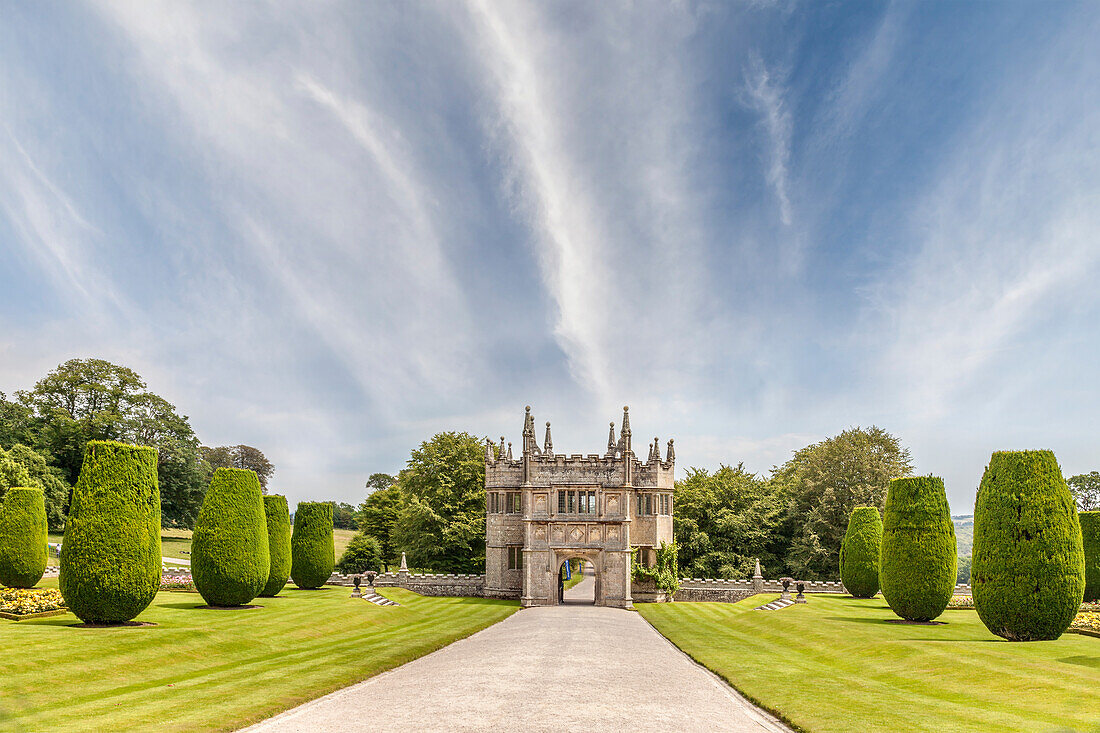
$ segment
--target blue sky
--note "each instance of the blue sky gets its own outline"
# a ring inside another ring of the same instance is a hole
[[[272,486],[292,499],[360,500],[370,472],[398,470],[416,443],[443,429],[518,440],[524,404],[552,423],[558,452],[599,452],[610,421],[629,403],[637,442],[675,437],[680,468],[741,462],[762,473],[798,448],[854,425],[880,424],[911,448],[918,471],[944,476],[954,512],[967,513],[991,450],[1053,448],[1067,474],[1099,469],[1097,363],[1100,353],[1100,8],[1090,3],[516,3],[471,0],[451,3],[186,4],[169,2],[0,4],[0,390],[25,388],[66,358],[97,356],[130,366],[187,415],[205,444],[248,443],[262,448],[278,469]]]

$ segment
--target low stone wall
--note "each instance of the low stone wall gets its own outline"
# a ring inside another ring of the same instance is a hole
[[[696,602],[737,602],[758,593],[781,593],[783,589],[781,580],[755,579],[695,579],[681,579],[680,586],[674,597],[675,601]],[[831,581],[803,581],[804,593],[848,594],[841,582]],[[967,584],[960,584],[955,586],[954,595],[972,595],[971,586]],[[797,592],[797,581],[793,581],[788,588],[793,595]]]
[[[432,596],[484,597],[484,576],[471,574],[419,574],[391,572],[377,575],[374,580],[374,587],[401,587],[422,595]],[[327,583],[331,585],[354,586],[354,576],[334,572]],[[364,587],[367,583],[365,578],[361,582]]]

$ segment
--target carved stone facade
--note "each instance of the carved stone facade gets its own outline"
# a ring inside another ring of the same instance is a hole
[[[511,446],[502,439],[498,451],[486,445],[486,570],[483,590],[488,597],[519,598],[523,606],[556,605],[560,598],[559,570],[568,559],[581,558],[590,561],[595,569],[595,604],[631,608],[631,553],[637,551],[642,562],[652,563],[658,545],[673,542],[672,520],[675,458],[673,443],[670,439],[664,461],[657,439],[650,445],[648,459],[643,463],[633,454],[628,408],[624,410],[619,440],[612,422],[605,454],[554,454],[549,422],[541,449],[535,438],[534,418],[526,408],[521,456],[513,460]]]

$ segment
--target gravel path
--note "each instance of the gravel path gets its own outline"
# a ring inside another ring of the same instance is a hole
[[[477,634],[393,670],[296,708],[247,729],[267,733],[299,731],[574,731],[786,731],[786,727],[739,696],[733,689],[673,647],[635,612],[601,607],[565,605],[523,610]]]

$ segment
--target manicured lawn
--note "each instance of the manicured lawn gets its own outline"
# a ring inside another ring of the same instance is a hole
[[[349,596],[350,588],[328,587],[313,592],[287,588],[276,598],[256,599],[263,609],[231,611],[195,609],[203,602],[198,594],[163,592],[137,620],[156,623],[156,627],[95,629],[73,628],[78,619],[70,615],[20,622],[0,621],[0,730],[233,730],[406,662],[504,619],[519,608],[516,602],[463,598],[428,598],[399,589],[385,589],[385,594],[404,605],[384,608]],[[40,585],[57,587],[54,579]]]
[[[352,530],[334,529],[333,532],[334,537],[335,559],[338,562],[341,558],[346,548],[356,532]]]
[[[190,560],[191,543],[192,531],[183,529],[162,529],[162,556],[180,559]],[[47,542],[58,543],[62,541],[63,533],[49,533]],[[51,553],[48,557],[48,565],[59,565],[59,558]]]
[[[897,625],[885,622],[895,617],[881,598],[860,600],[838,596],[810,595],[808,603],[773,612],[750,610],[776,596],[760,596],[735,604],[701,603],[637,604],[639,613],[681,649],[726,680],[751,699],[806,731],[1054,731],[1100,731],[1100,639],[1067,633],[1054,642],[1009,643],[987,632],[974,611],[947,610],[940,620],[949,622],[942,626]]]

